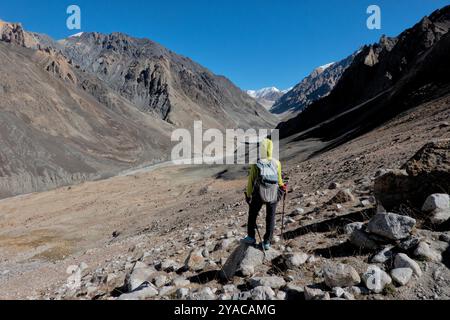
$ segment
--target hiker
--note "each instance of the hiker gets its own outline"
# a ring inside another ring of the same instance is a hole
[[[268,250],[270,248],[275,225],[275,219],[277,204],[281,198],[283,192],[286,192],[287,186],[284,184],[281,173],[281,164],[279,160],[272,158],[273,147],[273,143],[270,138],[266,138],[259,144],[260,148],[260,158],[257,163],[251,166],[248,181],[247,189],[245,195],[246,201],[249,205],[248,230],[248,236],[243,241],[248,244],[252,245],[256,244],[256,237],[257,219],[259,212],[264,204],[266,205],[266,231],[262,245],[264,250]]]

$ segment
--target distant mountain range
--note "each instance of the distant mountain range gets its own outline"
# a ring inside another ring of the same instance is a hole
[[[449,57],[450,49],[450,6],[447,6],[424,18],[412,28],[406,30],[397,37],[391,38],[383,36],[378,43],[364,47],[357,53],[352,62],[344,72],[332,91],[325,97],[313,103],[305,108],[302,113],[278,126],[282,137],[300,134],[297,139],[317,138],[333,142],[330,147],[342,143],[369,131],[407,110],[433,100],[450,94],[450,61]]]
[[[255,99],[261,104],[268,110],[270,110],[276,101],[280,98],[290,90],[292,89],[292,88],[284,90],[281,90],[275,87],[266,87],[268,88],[264,88],[257,90],[248,90],[247,93],[250,96]]]
[[[335,86],[344,72],[352,62],[357,53],[355,53],[336,63],[331,63],[318,67],[309,75],[287,93],[277,99],[270,110],[274,114],[284,117],[292,117],[303,111],[303,110],[314,102],[328,95]]]
[[[170,135],[173,129],[181,127],[191,129],[194,120],[202,120],[204,128],[273,128],[276,124],[275,117],[225,77],[216,75],[188,58],[179,55],[148,39],[138,39],[119,33],[106,34],[94,33],[81,33],[57,42],[45,35],[25,31],[20,24],[0,22],[0,166],[0,197],[42,190],[76,182],[112,175],[122,170],[148,163],[167,160],[170,153]]]

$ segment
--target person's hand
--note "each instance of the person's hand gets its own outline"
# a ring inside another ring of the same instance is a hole
[[[281,186],[281,188],[286,194],[288,189],[288,188],[287,184],[283,184],[283,186]]]
[[[245,200],[248,205],[250,205],[251,201],[251,197],[248,197],[246,193],[245,195]]]

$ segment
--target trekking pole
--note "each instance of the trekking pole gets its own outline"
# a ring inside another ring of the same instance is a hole
[[[284,229],[285,225],[284,221],[285,211],[285,206],[287,194],[288,191],[286,190],[283,195],[283,201],[282,218],[281,234],[281,238],[284,243]]]

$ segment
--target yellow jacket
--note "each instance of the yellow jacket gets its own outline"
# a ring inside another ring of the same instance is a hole
[[[258,176],[258,169],[255,163],[250,168],[247,189],[246,193],[248,197],[252,196],[254,189],[255,182]],[[272,160],[273,146],[273,142],[268,139],[264,139],[260,146],[261,150],[261,154],[267,155],[266,160]],[[283,179],[282,178],[282,174],[281,165],[280,161],[275,159],[277,164],[278,178],[279,185],[280,187],[284,185]]]

